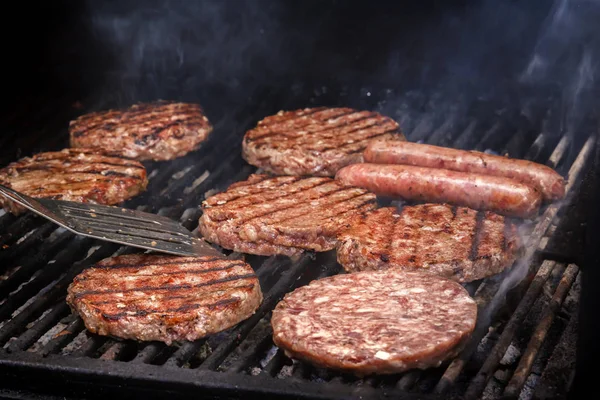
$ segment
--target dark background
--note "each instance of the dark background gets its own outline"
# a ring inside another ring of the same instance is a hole
[[[506,81],[514,81],[526,66],[547,23],[544,19],[551,9],[551,1],[346,1],[324,0],[295,1],[236,0],[192,2],[182,1],[96,1],[70,2],[63,0],[32,5],[20,2],[12,6],[14,10],[7,19],[15,19],[15,26],[3,24],[6,62],[5,86],[14,101],[44,91],[84,96],[110,90],[123,92],[133,100],[143,97],[160,97],[168,84],[187,88],[191,84],[200,90],[204,84],[218,84],[230,89],[243,87],[249,90],[261,84],[287,85],[296,80],[372,82],[378,81],[393,85],[400,84],[425,85],[446,84],[454,90],[463,90],[466,85],[479,88],[502,87]],[[556,76],[548,80],[559,80],[564,77],[554,70]]]

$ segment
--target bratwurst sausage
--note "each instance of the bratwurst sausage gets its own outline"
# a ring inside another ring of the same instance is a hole
[[[548,166],[525,160],[514,159],[475,151],[468,151],[423,144],[404,142],[382,142],[374,141],[364,150],[364,158],[365,162],[380,164],[399,164],[444,169],[510,178],[535,187],[540,191],[545,200],[555,200],[563,198],[565,194],[565,181],[562,176]]]
[[[392,197],[399,197],[407,200],[428,202],[445,203],[482,210],[487,210],[513,217],[529,218],[534,216],[538,211],[543,198],[537,189],[509,178],[477,174],[434,168],[428,168],[402,165],[361,163],[347,166],[339,170],[336,175],[336,179],[346,185],[364,188],[378,195]]]

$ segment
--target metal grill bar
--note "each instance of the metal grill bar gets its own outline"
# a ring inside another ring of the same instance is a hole
[[[546,210],[530,236],[529,243],[535,243],[535,246],[528,247],[524,256],[523,260],[532,260],[534,255],[538,248],[537,244],[551,224],[558,210],[558,206],[552,204]],[[537,297],[545,280],[550,272],[545,270],[543,263],[529,289],[533,293],[521,301],[520,306],[522,315],[516,317],[519,307],[512,316],[516,319],[512,323],[513,335],[519,320],[525,316],[526,312]],[[456,380],[470,357],[470,352],[466,350],[463,355],[452,362],[436,387],[436,393],[445,393]],[[578,158],[574,163],[569,174],[567,193],[576,182],[592,148],[593,138],[590,138],[583,147]],[[498,364],[510,342],[511,335],[505,339],[501,347],[499,341],[498,348],[488,358],[486,368],[491,371]],[[476,397],[490,377],[490,372],[479,374],[477,388],[471,391]],[[559,143],[551,158],[550,162],[555,162],[566,148]],[[475,298],[480,308],[487,306],[492,297],[484,300],[476,294]],[[471,343],[476,344],[484,337],[480,334],[473,337]],[[499,284],[491,291],[495,292],[499,289]],[[512,325],[510,321],[504,332]]]
[[[578,273],[578,267],[572,263],[567,268],[553,297],[550,303],[540,318],[540,322],[533,334],[525,353],[522,355],[521,360],[511,380],[505,390],[505,395],[509,397],[518,397],[519,394],[531,370],[532,365],[545,338],[558,310],[562,304]]]
[[[22,264],[21,268],[8,274],[7,284],[0,282],[0,292],[6,294],[22,286],[0,306],[0,314],[5,320],[0,329],[0,343],[4,343],[8,356],[0,349],[0,367],[25,363],[30,370],[64,367],[67,371],[94,375],[98,365],[109,366],[115,377],[126,371],[131,383],[144,375],[146,382],[174,380],[184,385],[192,382],[205,388],[220,380],[228,387],[244,381],[240,386],[253,391],[260,384],[263,392],[280,389],[289,394],[317,395],[327,392],[327,398],[346,395],[367,396],[384,393],[410,398],[413,391],[420,398],[432,398],[437,392],[445,398],[463,391],[470,381],[470,371],[484,358],[489,364],[489,352],[493,347],[502,356],[501,345],[516,323],[499,326],[498,342],[487,350],[477,349],[485,333],[481,325],[463,354],[447,366],[397,375],[362,379],[291,360],[272,344],[269,313],[284,294],[315,279],[337,273],[339,269],[333,253],[306,255],[295,261],[282,257],[246,257],[259,276],[265,299],[255,315],[226,331],[192,343],[183,343],[180,347],[156,343],[140,344],[93,335],[87,332],[80,318],[61,320],[68,311],[64,299],[66,286],[78,272],[105,257],[132,250],[88,241],[77,254],[79,239],[55,233],[43,224],[29,226],[28,215],[16,217],[5,215],[0,218],[0,227],[14,227],[16,234],[1,240],[12,243],[0,259]],[[490,149],[516,157],[524,157],[559,168],[569,168],[569,188],[571,192],[593,147],[592,139],[584,143],[572,165],[569,151],[574,144],[565,136],[547,129],[554,114],[547,101],[524,101],[520,110],[487,103],[468,105],[464,99],[457,99],[450,108],[440,92],[429,97],[418,91],[405,95],[398,101],[396,92],[388,91],[394,106],[387,115],[395,114],[408,139],[461,148]],[[218,121],[214,126],[224,134],[212,138],[197,152],[168,163],[147,163],[150,180],[148,191],[130,202],[142,209],[177,219],[190,231],[196,230],[201,212],[198,206],[206,196],[246,177],[256,170],[241,159],[239,152],[241,133],[263,116],[291,106],[304,106],[308,103],[289,96],[277,97],[265,91],[265,99],[256,109],[240,111]],[[517,310],[529,309],[525,303],[539,301],[531,292],[542,293],[546,282],[562,270],[561,263],[542,259],[543,237],[551,236],[562,217],[559,207],[549,206],[530,236],[530,242],[535,244],[528,254],[535,278],[520,285],[512,299],[520,300]],[[501,288],[501,276],[465,285],[475,298],[482,313],[495,314],[490,305]],[[520,369],[513,374],[515,390],[519,391],[533,364],[522,360],[533,360],[543,347],[532,336],[529,348],[522,357]],[[363,94],[364,103],[349,106],[387,108],[385,95],[380,97]],[[307,104],[325,104],[340,101],[338,95],[323,91]],[[536,335],[547,335],[551,320],[536,330]],[[43,297],[35,297],[35,292],[51,283]],[[14,242],[31,230],[30,236],[13,247]],[[90,246],[98,246],[92,254],[84,255]],[[515,316],[522,320],[531,316],[525,312]],[[29,255],[32,248],[42,255]],[[497,363],[488,369],[493,375]],[[49,339],[46,332],[56,332]],[[56,261],[44,266],[53,257]],[[109,378],[99,372],[97,377]]]
[[[82,320],[78,318],[72,322],[62,331],[56,336],[47,343],[40,351],[41,356],[45,357],[51,354],[55,354],[57,353],[70,342],[84,329],[84,325]]]
[[[63,302],[61,302],[53,307],[51,311],[42,318],[32,327],[17,339],[10,342],[7,348],[8,352],[13,352],[25,349],[30,346],[50,328],[55,325],[56,321],[68,314],[70,310],[67,304]]]

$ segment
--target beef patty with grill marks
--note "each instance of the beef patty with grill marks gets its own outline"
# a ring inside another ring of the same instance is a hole
[[[80,147],[99,148],[107,154],[123,156],[139,160],[170,160],[184,155],[196,149],[205,141],[212,130],[212,126],[198,104],[167,101],[159,101],[148,103],[139,103],[124,109],[114,109],[89,113],[81,116],[69,123],[70,139],[71,147]]]
[[[475,328],[477,316],[477,305],[464,288],[456,282],[431,274],[398,270],[366,271],[349,274],[342,274],[316,280],[287,294],[272,312],[273,341],[291,357],[308,361],[319,366],[343,370],[359,375],[400,373],[413,368],[424,369],[437,366],[459,353]]]
[[[0,170],[0,183],[31,197],[111,205],[119,203],[144,191],[147,185],[146,169],[139,161],[103,155],[94,150],[82,149],[66,149],[56,152],[43,152],[14,162]],[[0,195],[0,206],[15,214],[20,214],[26,209]]]
[[[355,110],[350,108],[336,108],[318,107],[289,111],[281,111],[258,122],[257,126],[245,134],[242,144],[242,155],[247,162],[264,170],[279,175],[334,176],[339,169],[347,165],[363,161],[363,151],[371,140],[404,140],[397,123],[393,120],[376,112]]]
[[[280,254],[291,256],[310,250],[319,252],[333,249],[337,242],[337,236],[340,230],[347,228],[352,220],[359,217],[376,206],[376,196],[363,189],[344,186],[338,182],[328,177],[313,177],[305,178],[290,176],[271,177],[263,174],[253,174],[245,181],[233,184],[224,192],[210,197],[202,203],[203,214],[199,222],[199,230],[206,239],[227,249],[258,255],[269,255]]]
[[[341,234],[337,252],[337,259],[346,271],[378,270],[397,268],[427,271],[461,282],[467,282],[484,278],[501,272],[512,265],[521,250],[521,241],[518,235],[516,226],[500,215],[490,212],[480,212],[464,207],[455,207],[445,204],[422,204],[414,206],[406,206],[400,211],[394,207],[381,208],[360,219],[348,230]]]
[[[226,329],[250,317],[260,305],[263,297],[258,279],[249,265],[241,261],[224,258],[198,257],[183,257],[159,255],[136,254],[107,258],[78,275],[68,288],[67,302],[73,311],[80,315],[89,331],[97,334],[144,341],[160,341],[170,344],[175,341],[195,340]]]

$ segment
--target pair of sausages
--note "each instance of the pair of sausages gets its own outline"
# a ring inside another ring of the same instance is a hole
[[[565,182],[562,176],[547,166],[527,161],[482,153],[400,141],[376,141],[369,144],[364,153],[365,164],[353,164],[339,170],[336,176],[343,184],[362,187],[379,195],[402,198],[415,201],[442,202],[478,209],[488,210],[509,216],[523,218],[531,218],[537,214],[543,201],[561,199],[565,193]]]

